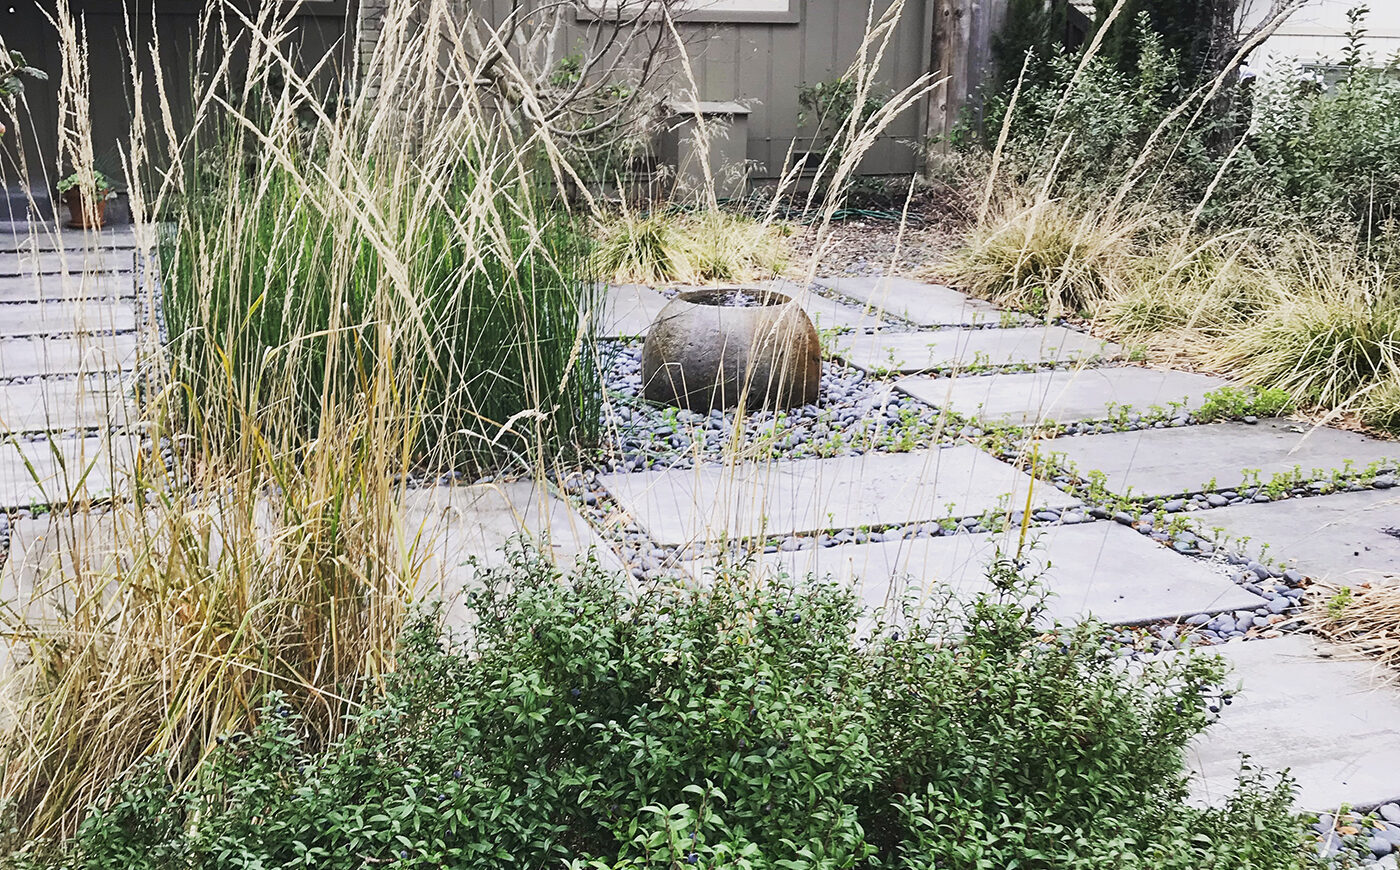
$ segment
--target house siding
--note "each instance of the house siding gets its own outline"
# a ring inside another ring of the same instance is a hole
[[[1262,72],[1289,68],[1296,63],[1326,65],[1338,62],[1347,43],[1347,11],[1357,5],[1357,0],[1311,0],[1290,17],[1277,32],[1256,51],[1251,59],[1251,66]],[[1364,40],[1370,63],[1380,66],[1400,54],[1400,2],[1384,0],[1368,4],[1371,10],[1363,22],[1367,32]],[[1244,22],[1247,27],[1257,24],[1263,19],[1264,11],[1257,0],[1246,12]]]
[[[848,70],[861,49],[869,7],[868,0],[799,0],[796,23],[736,22],[681,23],[679,29],[695,75],[698,99],[705,101],[736,101],[749,106],[747,158],[755,164],[757,178],[780,175],[789,153],[811,150],[811,131],[798,127],[800,85],[834,79]],[[902,20],[894,31],[877,79],[890,92],[908,86],[926,71],[926,42],[929,37],[924,0],[907,0]],[[867,174],[907,174],[917,170],[919,159],[915,144],[920,138],[921,120],[918,106],[902,114],[874,144],[860,169]],[[371,50],[387,0],[362,0],[362,53]],[[572,21],[560,34],[562,54],[590,28],[607,24],[601,22]],[[488,21],[502,21],[512,5],[502,0],[477,0]]]

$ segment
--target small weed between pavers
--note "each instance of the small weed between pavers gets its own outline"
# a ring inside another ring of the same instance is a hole
[[[1203,404],[1193,414],[1194,419],[1204,423],[1225,420],[1235,420],[1250,416],[1265,418],[1283,415],[1293,410],[1293,402],[1289,394],[1282,389],[1249,387],[1239,388],[1227,386],[1205,394]]]

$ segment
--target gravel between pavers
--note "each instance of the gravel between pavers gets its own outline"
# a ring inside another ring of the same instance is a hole
[[[956,433],[947,429],[944,415],[920,401],[895,390],[891,381],[873,377],[837,362],[825,361],[818,403],[775,413],[768,411],[749,413],[738,423],[734,411],[713,411],[707,414],[649,404],[642,399],[641,345],[614,343],[606,349],[605,386],[612,400],[604,413],[605,445],[597,464],[602,471],[638,471],[655,468],[691,468],[698,461],[721,461],[732,448],[736,425],[742,426],[740,454],[753,459],[825,457],[881,452],[904,452],[956,440]]]

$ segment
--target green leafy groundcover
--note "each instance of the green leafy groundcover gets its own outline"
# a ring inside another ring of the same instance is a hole
[[[403,636],[399,671],[370,703],[352,736],[330,747],[312,748],[300,738],[297,720],[272,701],[254,732],[227,739],[192,783],[171,788],[158,761],[137,772],[88,818],[56,863],[93,867],[335,867],[606,868],[637,867],[814,868],[1277,868],[1302,866],[1301,825],[1289,815],[1290,785],[1249,773],[1224,809],[1200,810],[1186,805],[1181,749],[1209,724],[1224,674],[1218,659],[1183,655],[1131,674],[1100,646],[1101,627],[1090,624],[1044,634],[1022,602],[1030,589],[1007,563],[992,571],[999,592],[945,608],[942,618],[872,624],[849,592],[829,584],[755,585],[741,575],[722,575],[706,589],[653,588],[637,593],[622,579],[589,566],[568,577],[526,553],[507,568],[484,572],[484,585],[471,601],[474,629],[467,640],[446,644],[432,618],[420,618]]]

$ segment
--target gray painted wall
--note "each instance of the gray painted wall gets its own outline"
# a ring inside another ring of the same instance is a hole
[[[707,101],[739,101],[749,106],[747,159],[757,163],[759,177],[778,175],[790,148],[797,153],[812,148],[811,131],[798,128],[798,86],[837,78],[851,66],[864,39],[869,0],[794,0],[796,22],[722,21],[683,24],[680,28],[698,84],[698,98]],[[901,89],[917,79],[927,68],[930,39],[926,0],[907,0],[903,17],[891,40],[879,78],[889,89]],[[861,170],[873,174],[911,173],[918,168],[918,156],[910,144],[920,139],[926,108],[921,105],[903,114],[870,151]],[[595,21],[575,20],[572,12],[561,12],[569,17],[559,35],[559,54],[567,55],[589,27],[609,26]],[[512,0],[466,0],[485,10],[488,20],[502,21],[512,8]],[[362,15],[368,18],[364,32],[374,35],[374,17],[380,14],[387,0],[362,0]],[[891,0],[878,0],[877,12],[887,8]]]

